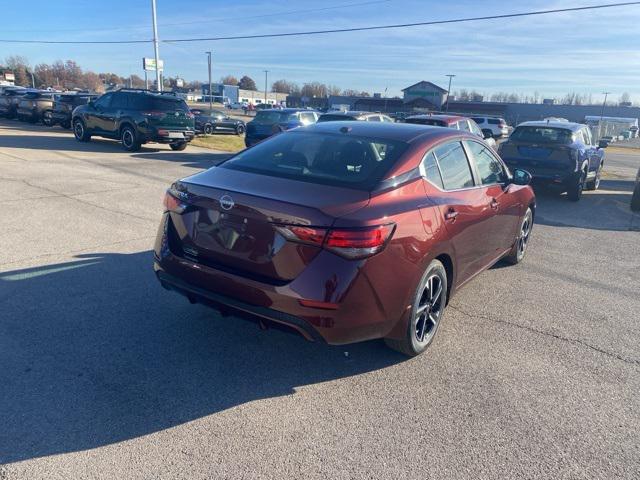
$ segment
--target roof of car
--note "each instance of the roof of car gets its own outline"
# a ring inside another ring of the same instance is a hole
[[[419,138],[424,139],[451,136],[467,136],[464,132],[452,129],[431,126],[402,123],[376,122],[348,121],[341,121],[339,122],[322,122],[313,124],[297,129],[290,131],[293,133],[297,131],[304,132],[306,131],[324,133],[339,133],[365,137],[372,137],[382,140],[388,140],[405,142],[409,143]]]
[[[464,120],[470,118],[457,115],[439,114],[423,114],[421,115],[414,115],[406,118],[409,119],[417,118],[422,119],[431,119],[440,120],[449,123],[453,123],[460,120]]]
[[[355,116],[371,115],[375,113],[372,112],[364,111],[330,111],[325,113],[325,115],[332,115]]]
[[[274,108],[262,110],[260,111],[269,112],[288,113],[307,112],[314,112],[314,110],[310,110],[303,108],[284,108],[280,109]]]
[[[561,128],[573,131],[577,131],[586,126],[586,125],[578,123],[561,121],[530,121],[521,123],[516,126],[518,127],[523,126],[544,127],[557,128]]]

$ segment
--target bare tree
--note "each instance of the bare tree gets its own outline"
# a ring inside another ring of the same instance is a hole
[[[257,91],[257,89],[255,81],[250,77],[245,75],[245,76],[241,77],[238,84],[240,88],[240,89]]]
[[[621,104],[625,103],[629,103],[631,100],[630,94],[627,92],[625,92],[620,95],[619,102]]]
[[[222,77],[221,76],[220,83],[221,83],[225,85],[230,85],[237,86],[239,83],[238,79],[235,76],[231,75],[227,75]]]
[[[297,84],[288,81],[284,79],[281,79],[274,82],[271,87],[271,92],[291,94],[295,92],[300,90]]]
[[[328,91],[326,85],[316,81],[313,82],[305,83],[302,88],[301,91],[302,96],[313,98],[314,97],[326,97]]]

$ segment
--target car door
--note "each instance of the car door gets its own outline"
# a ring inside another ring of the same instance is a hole
[[[458,283],[462,284],[484,268],[495,251],[495,236],[491,231],[491,222],[494,212],[487,198],[484,187],[477,185],[467,153],[460,140],[447,142],[434,148],[432,152],[442,181],[441,186],[435,186],[443,191],[431,196],[431,200],[437,204],[454,251]]]
[[[488,261],[491,262],[504,253],[505,250],[511,247],[515,238],[520,219],[520,213],[523,209],[518,196],[512,193],[509,184],[509,179],[506,168],[500,159],[483,143],[470,140],[466,140],[464,144],[475,171],[476,182],[481,185],[480,190],[484,193],[485,201],[491,208],[488,220],[490,240],[493,246],[494,256],[489,255]]]
[[[109,133],[110,135],[117,136],[119,128],[120,120],[122,117],[127,115],[127,111],[129,108],[129,95],[124,92],[116,92],[112,98],[110,106],[104,111],[103,119],[105,132]]]
[[[590,176],[594,176],[598,169],[602,160],[603,151],[593,144],[593,137],[589,128],[586,127],[581,130],[582,134],[582,139],[585,145],[587,158],[589,163],[589,170]]]
[[[86,116],[87,126],[88,129],[102,133],[106,131],[107,123],[106,119],[114,93],[106,93],[93,103],[93,107],[88,112]]]

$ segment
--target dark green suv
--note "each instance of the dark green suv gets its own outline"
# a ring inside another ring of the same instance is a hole
[[[195,134],[194,118],[185,101],[171,93],[159,93],[146,90],[128,89],[121,89],[103,95],[85,105],[78,106],[72,113],[72,125],[76,139],[83,142],[89,141],[93,135],[120,140],[126,151],[138,151],[142,144],[152,142],[169,144],[172,150],[184,150]]]

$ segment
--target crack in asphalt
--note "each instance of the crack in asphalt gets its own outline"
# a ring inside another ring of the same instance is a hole
[[[469,318],[480,318],[492,322],[506,325],[524,330],[536,334],[541,335],[577,345],[582,346],[615,359],[619,360],[627,364],[635,366],[640,366],[640,360],[638,360],[627,358],[619,354],[611,352],[590,344],[582,340],[567,337],[557,334],[541,330],[514,322],[510,321],[478,314],[474,315],[467,312],[450,304],[448,307],[455,311],[460,313]]]

